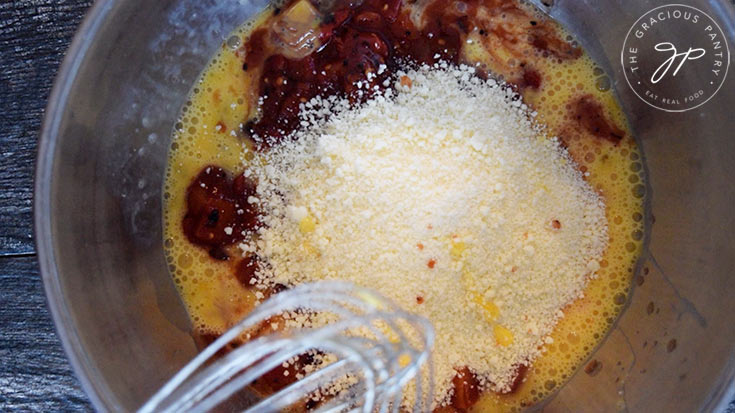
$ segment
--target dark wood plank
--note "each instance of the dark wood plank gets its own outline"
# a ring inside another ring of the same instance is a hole
[[[46,102],[55,74],[79,22],[92,2],[75,0],[22,0],[12,1],[2,0],[0,4],[0,255],[33,252],[31,214],[33,175],[37,136]]]
[[[0,410],[50,411],[91,410],[91,406],[73,374],[56,334],[53,323],[48,312],[35,256],[26,257],[0,258],[0,300],[2,304],[0,308]]]
[[[37,136],[47,97],[56,72],[75,30],[92,1],[66,0],[0,1],[0,256],[22,254],[27,256],[0,258],[0,367],[0,411],[88,411],[92,408],[72,372],[55,332],[46,304],[41,282],[33,252],[31,210],[33,174]]]

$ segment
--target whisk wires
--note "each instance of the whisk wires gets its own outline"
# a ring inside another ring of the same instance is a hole
[[[428,320],[402,310],[388,300],[373,291],[342,282],[320,282],[301,285],[277,294],[257,307],[245,318],[223,334],[188,363],[139,409],[139,413],[160,412],[202,412],[212,410],[274,369],[310,352],[329,355],[330,362],[316,368],[296,381],[249,406],[245,412],[272,412],[281,411],[340,382],[342,390],[323,400],[314,410],[320,412],[397,412],[401,410],[420,412],[429,410],[433,397],[430,351],[434,342],[434,331]],[[279,331],[247,341],[222,356],[223,350],[249,332],[276,316],[295,312],[302,314],[329,314],[331,322],[321,325]]]

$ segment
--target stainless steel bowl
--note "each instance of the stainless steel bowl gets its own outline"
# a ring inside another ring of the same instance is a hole
[[[51,96],[41,137],[36,180],[36,239],[49,304],[69,358],[95,406],[101,410],[128,411],[137,407],[196,352],[187,317],[168,272],[162,248],[161,221],[162,180],[173,123],[195,79],[229,32],[265,6],[265,0],[103,0],[97,1],[76,37],[64,63]],[[550,411],[582,410],[591,411],[709,411],[725,405],[735,395],[735,142],[734,138],[735,75],[731,74],[718,94],[701,108],[683,113],[668,113],[651,108],[636,97],[625,82],[619,60],[623,40],[634,20],[660,3],[652,1],[558,0],[548,11],[571,31],[609,73],[647,156],[650,210],[655,218],[647,250],[629,307],[593,357],[603,367],[593,376],[580,370],[545,408]],[[735,42],[735,7],[725,0],[697,1],[691,4],[718,19],[732,46]]]

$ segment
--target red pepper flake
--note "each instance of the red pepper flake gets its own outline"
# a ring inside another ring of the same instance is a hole
[[[225,133],[227,129],[225,123],[221,121],[219,121],[216,125],[215,130],[220,133]]]
[[[416,299],[417,304],[422,304],[424,302],[424,298],[421,296],[417,296]]]
[[[427,266],[431,269],[433,269],[435,267],[436,261],[435,259],[430,259],[427,264]]]
[[[416,245],[419,250],[423,250],[424,249],[424,245],[421,243],[419,243]]]
[[[556,220],[552,220],[551,224],[553,228],[558,230],[559,229],[561,228],[561,224],[560,221],[555,219]]]
[[[595,359],[588,363],[584,369],[585,373],[586,373],[591,376],[595,376],[600,371],[602,367],[602,363]]]
[[[412,87],[412,81],[408,76],[404,75],[405,76],[401,76],[400,80],[400,84],[405,87],[410,88]]]

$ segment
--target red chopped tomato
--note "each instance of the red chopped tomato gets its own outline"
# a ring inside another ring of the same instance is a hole
[[[244,238],[243,232],[252,231],[258,224],[258,212],[256,207],[248,202],[248,198],[256,194],[256,183],[242,175],[233,180],[224,169],[216,166],[206,166],[190,185],[187,191],[187,211],[183,221],[183,229],[189,241],[208,250],[212,256],[218,259],[228,259],[227,254],[223,252],[222,247],[233,244]]]

